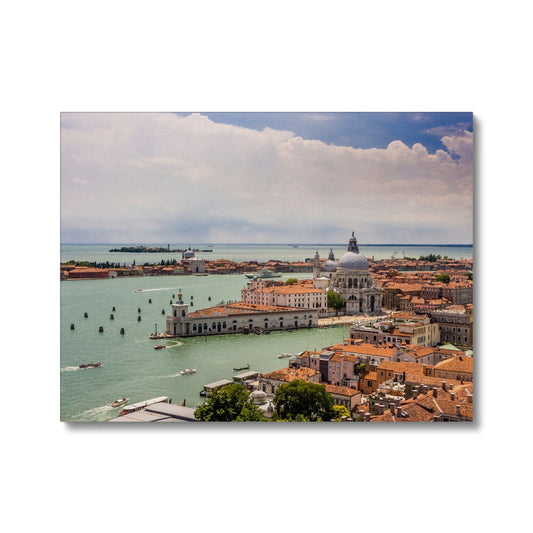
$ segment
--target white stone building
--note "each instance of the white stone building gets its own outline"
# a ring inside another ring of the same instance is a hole
[[[326,315],[327,311],[327,290],[308,285],[301,284],[287,285],[258,279],[248,283],[246,287],[241,290],[241,297],[243,302],[253,304],[310,309],[317,309],[320,316]]]
[[[321,272],[317,273],[317,276],[330,278],[328,290],[336,292],[346,302],[346,315],[373,314],[381,314],[382,300],[382,292],[371,275],[367,259],[359,252],[357,241],[352,231],[352,236],[349,241],[347,251],[338,261],[334,261],[333,252],[331,251],[328,259],[324,264]]]
[[[181,337],[204,335],[239,333],[248,333],[257,330],[265,331],[295,329],[305,327],[316,327],[318,323],[318,309],[301,309],[284,306],[271,306],[239,302],[207,308],[189,313],[189,305],[184,303],[180,294],[177,301],[172,304],[172,314],[166,317],[166,334]]]

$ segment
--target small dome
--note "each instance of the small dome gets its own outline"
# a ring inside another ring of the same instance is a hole
[[[259,389],[254,391],[249,395],[253,398],[264,398],[267,396],[265,392]]]
[[[362,255],[358,253],[350,252],[346,252],[340,259],[337,265],[339,269],[340,268],[354,270],[369,270],[369,265],[367,259]]]
[[[330,260],[328,260],[324,263],[322,271],[323,270],[325,272],[332,272],[336,271],[337,267],[337,262]]]

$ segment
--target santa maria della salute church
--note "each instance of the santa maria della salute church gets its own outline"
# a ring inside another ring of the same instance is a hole
[[[353,231],[349,242],[347,252],[336,262],[331,250],[327,261],[321,266],[318,251],[313,259],[313,277],[316,285],[320,284],[335,292],[346,302],[346,315],[369,314],[376,314],[381,312],[382,300],[382,293],[371,275],[367,259],[361,254]]]

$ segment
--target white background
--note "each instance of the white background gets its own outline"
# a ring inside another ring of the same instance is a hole
[[[530,290],[528,262],[530,206],[529,198],[531,126],[530,35],[524,2],[348,2],[280,1],[260,2],[11,2],[2,9],[2,108],[3,246],[20,259],[2,265],[7,297],[1,304],[4,333],[2,383],[4,517],[11,531],[51,528],[56,531],[160,531],[167,528],[194,530],[225,527],[254,531],[299,530],[313,531],[389,529],[396,531],[465,531],[492,526],[497,530],[522,529],[529,492],[520,482],[530,482],[528,381],[530,376],[529,315],[523,314]],[[59,112],[64,111],[146,111],[473,111],[476,152],[475,201],[476,423],[472,425],[391,426],[362,425],[326,427],[157,425],[140,427],[117,425],[76,425],[59,423]]]

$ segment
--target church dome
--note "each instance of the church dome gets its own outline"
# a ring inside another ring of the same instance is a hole
[[[352,236],[349,242],[347,250],[348,250],[340,259],[337,265],[340,268],[354,270],[369,270],[369,265],[367,259],[362,255],[359,252],[357,241],[355,237],[354,232],[352,232]]]
[[[339,268],[354,270],[369,270],[369,265],[367,259],[362,255],[358,253],[350,252],[346,252],[340,259],[338,263]]]
[[[337,262],[331,260],[327,260],[324,264],[322,270],[325,272],[333,272],[336,270],[337,266]]]

